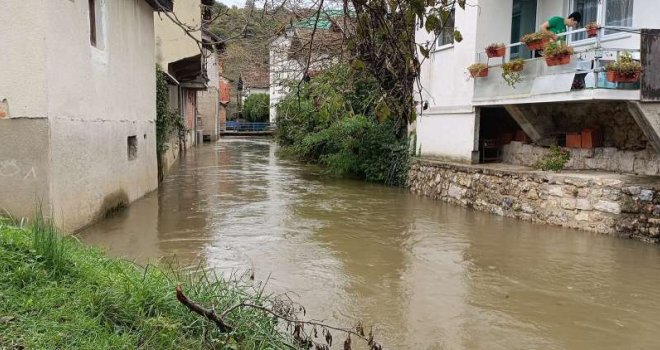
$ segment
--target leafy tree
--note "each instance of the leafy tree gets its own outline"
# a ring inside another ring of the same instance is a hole
[[[270,102],[269,95],[264,93],[259,93],[257,94],[252,94],[245,99],[243,107],[244,111],[245,118],[250,122],[265,122],[269,121],[269,112]]]

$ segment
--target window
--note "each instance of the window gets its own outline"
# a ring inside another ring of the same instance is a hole
[[[446,20],[446,23],[443,23],[442,27],[443,29],[436,33],[437,35],[437,41],[436,39],[437,46],[442,46],[452,44],[454,43],[455,14],[455,11],[452,9],[447,18],[442,20]]]
[[[128,159],[129,161],[133,160],[137,158],[138,148],[138,144],[137,137],[135,136],[129,136],[127,139],[127,151]]]
[[[94,0],[88,0],[89,6],[89,10],[90,32],[90,42],[92,46],[96,46],[97,44],[97,38],[96,15],[96,1]]]
[[[104,49],[104,17],[103,17],[105,2],[104,0],[88,0],[89,12],[90,34],[90,44],[95,47],[99,49]]]
[[[586,25],[592,22],[597,22],[609,26],[615,26],[628,27],[632,26],[632,22],[633,0],[572,0],[572,11],[577,11],[581,13],[583,18],[579,28],[583,28]],[[586,32],[572,35],[572,40],[581,40],[586,39]],[[618,32],[615,30],[607,30],[604,34],[613,34]]]

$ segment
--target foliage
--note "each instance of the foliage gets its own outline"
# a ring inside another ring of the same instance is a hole
[[[585,29],[589,30],[590,29],[599,29],[600,27],[598,23],[596,22],[589,22],[585,27]]]
[[[179,137],[182,137],[186,130],[186,128],[183,120],[177,112],[170,110],[169,105],[169,91],[167,82],[163,73],[160,67],[156,67],[156,82],[157,86],[156,93],[156,128],[157,150],[159,155],[166,151],[168,148],[168,143],[171,137],[178,133]]]
[[[20,227],[0,219],[0,301],[0,323],[3,329],[0,339],[0,348],[5,349],[274,349],[289,349],[293,340],[287,335],[278,331],[278,325],[272,316],[255,309],[240,309],[227,315],[225,319],[235,327],[230,333],[220,333],[215,326],[193,314],[178,302],[173,292],[178,284],[185,286],[191,297],[222,310],[243,301],[268,306],[273,301],[256,286],[251,288],[246,282],[223,280],[207,272],[185,273],[171,265],[160,268],[149,266],[143,268],[121,259],[106,258],[100,251],[83,246],[74,239],[60,238],[51,224],[42,219],[36,219],[31,227]]]
[[[515,84],[519,82],[521,78],[521,73],[524,68],[524,59],[517,58],[509,62],[504,63],[502,66],[502,76],[509,86],[515,87]]]
[[[258,94],[252,94],[245,99],[243,107],[244,113],[245,118],[250,122],[265,122],[269,121],[269,112],[270,104],[269,95],[264,93],[260,93]]]
[[[404,185],[408,166],[407,138],[397,136],[395,122],[383,111],[387,108],[380,95],[377,82],[364,70],[355,71],[347,65],[337,65],[301,85],[292,85],[292,91],[278,106],[278,121],[277,140],[283,147],[282,154],[290,154],[301,160],[324,165],[327,173],[338,175],[352,175],[371,181],[394,185]]]
[[[568,161],[569,161],[571,156],[570,152],[557,146],[552,146],[549,154],[545,155],[535,164],[535,168],[537,168],[546,171],[559,171],[563,169]]]
[[[504,49],[506,47],[505,44],[501,43],[494,43],[492,44],[491,44],[485,48],[486,53],[490,56],[496,56],[498,50]]]
[[[483,71],[488,69],[488,65],[484,63],[474,63],[467,68],[470,73],[472,77],[474,77],[481,73]]]
[[[562,41],[553,41],[548,42],[544,49],[544,57],[554,57],[569,56],[574,53],[574,49]]]
[[[633,59],[631,53],[627,51],[623,51],[620,55],[615,62],[610,63],[606,65],[606,71],[613,71],[622,76],[629,77],[635,75],[643,70],[642,64],[640,62]]]
[[[527,44],[544,40],[549,40],[552,38],[549,34],[542,32],[536,32],[534,33],[529,33],[522,36],[520,40],[523,43]]]

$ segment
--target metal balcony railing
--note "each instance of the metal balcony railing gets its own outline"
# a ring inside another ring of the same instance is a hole
[[[574,46],[575,51],[570,64],[550,67],[546,65],[543,57],[537,57],[532,53],[533,57],[525,60],[525,67],[520,77],[520,82],[511,87],[501,78],[502,64],[510,59],[511,48],[519,47],[525,44],[519,42],[506,45],[508,54],[501,58],[494,58],[488,59],[485,50],[476,53],[476,62],[488,63],[489,69],[489,78],[475,78],[475,102],[512,98],[526,98],[548,94],[594,89],[625,90],[631,91],[639,90],[639,83],[612,83],[606,80],[605,68],[606,64],[617,59],[622,52],[630,52],[636,60],[640,58],[640,51],[638,47],[621,48],[603,44],[607,42],[614,44],[616,39],[630,42],[629,37],[635,35],[639,37],[638,30],[631,28],[604,26],[599,29],[597,37],[576,41],[568,41],[569,45]],[[586,32],[586,29],[579,29],[560,34],[558,36],[570,36]],[[606,31],[621,31],[629,34],[624,37],[610,34],[604,35]],[[632,93],[622,92],[622,99],[634,98],[638,96]]]

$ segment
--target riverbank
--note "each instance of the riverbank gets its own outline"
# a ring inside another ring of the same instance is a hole
[[[660,243],[660,194],[658,190],[660,183],[656,177],[625,175],[613,173],[581,171],[564,171],[557,173],[538,171],[526,167],[501,164],[464,165],[416,158],[411,167],[408,184],[413,193],[499,215],[529,221],[555,225],[630,238],[653,243]]]
[[[144,268],[124,260],[107,257],[98,250],[84,246],[73,238],[59,239],[52,227],[37,220],[33,228],[19,227],[0,217],[0,330],[0,348],[15,349],[203,349],[229,348],[270,349],[291,348],[285,344],[285,336],[278,332],[276,320],[257,310],[241,309],[227,315],[227,322],[235,327],[230,333],[220,333],[215,325],[192,313],[177,301],[174,289],[181,284],[191,300],[222,310],[245,300],[258,304],[268,302],[265,297],[238,282],[227,282],[215,279],[204,273],[180,273],[175,269],[148,266]]]

